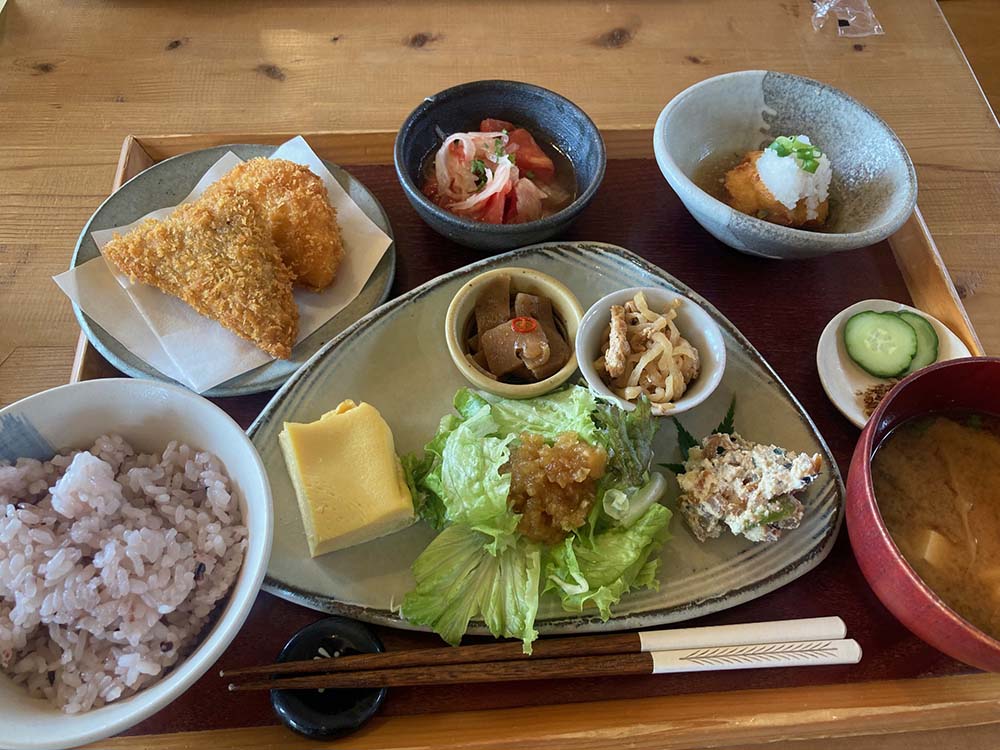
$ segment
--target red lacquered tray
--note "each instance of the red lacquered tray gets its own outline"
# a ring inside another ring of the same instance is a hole
[[[866,732],[907,731],[996,721],[1000,715],[1000,677],[976,673],[927,646],[900,626],[872,594],[856,565],[844,532],[828,559],[803,578],[760,599],[695,622],[704,625],[837,614],[864,648],[864,659],[854,666],[630,677],[392,690],[379,717],[339,746],[354,748],[448,746],[481,748],[526,745],[603,747],[626,740],[629,747],[683,747],[760,742],[779,736],[803,738],[833,737],[857,733],[863,716]],[[982,351],[919,213],[888,242],[856,251],[805,261],[773,261],[739,254],[718,243],[695,222],[663,179],[652,157],[649,131],[605,131],[609,157],[605,181],[593,202],[562,239],[604,241],[628,248],[683,280],[718,307],[758,348],[812,416],[845,473],[858,432],[826,399],[815,368],[815,345],[829,318],[851,303],[868,298],[887,298],[914,304],[944,321],[977,353]],[[214,668],[172,705],[103,747],[316,747],[276,725],[267,694],[229,694]],[[305,134],[318,154],[344,166],[369,187],[388,212],[396,238],[397,262],[393,296],[482,256],[444,240],[422,222],[406,201],[391,165],[392,132]],[[220,661],[220,667],[271,661],[294,631],[324,615],[261,592],[245,626]],[[114,187],[156,162],[186,151],[229,143],[281,143],[288,134],[241,134],[127,138]],[[73,372],[74,380],[118,375],[82,338]],[[389,650],[440,645],[435,636],[376,628]],[[247,427],[272,394],[216,401]]]

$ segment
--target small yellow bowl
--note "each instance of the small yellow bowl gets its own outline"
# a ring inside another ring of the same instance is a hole
[[[583,310],[577,298],[565,285],[548,275],[531,269],[516,267],[504,267],[491,270],[473,278],[459,289],[448,308],[445,321],[445,335],[450,355],[459,371],[475,387],[505,398],[520,399],[543,395],[563,384],[576,370],[575,338],[583,315]],[[563,325],[572,354],[566,364],[556,374],[536,383],[516,384],[506,383],[487,377],[467,360],[468,349],[464,342],[464,334],[470,317],[474,314],[475,304],[483,285],[501,273],[511,276],[511,291],[545,296],[551,300],[554,314]]]

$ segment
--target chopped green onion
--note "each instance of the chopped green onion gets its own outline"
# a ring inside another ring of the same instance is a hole
[[[779,136],[770,144],[769,148],[777,153],[779,157],[784,157],[790,155],[793,149],[794,142],[791,138],[784,136]]]
[[[481,160],[477,159],[472,161],[471,166],[471,170],[476,179],[476,184],[477,188],[482,188],[485,184],[487,180],[485,163]]]
[[[815,173],[819,165],[819,160],[822,156],[822,151],[812,144],[806,143],[798,139],[785,136],[779,136],[767,147],[781,157],[793,156],[800,167],[810,173]]]

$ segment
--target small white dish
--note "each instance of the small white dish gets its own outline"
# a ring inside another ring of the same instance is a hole
[[[30,697],[26,689],[0,673],[0,726],[3,730],[1,745],[9,750],[54,750],[99,741],[126,730],[174,701],[213,666],[242,627],[260,589],[270,554],[273,529],[271,493],[267,475],[253,444],[238,424],[218,406],[180,386],[157,381],[121,378],[85,381],[57,387],[26,398],[0,410],[0,459],[9,460],[27,456],[45,461],[64,449],[89,447],[100,434],[118,433],[140,452],[162,451],[169,440],[177,440],[214,453],[222,462],[240,496],[240,509],[249,534],[243,565],[221,610],[192,653],[177,664],[160,680],[129,697],[83,713],[65,714],[46,700]]]
[[[868,420],[864,412],[862,399],[859,394],[872,386],[891,382],[891,380],[876,378],[859,367],[848,355],[843,340],[843,328],[848,318],[861,311],[889,312],[910,311],[923,317],[932,325],[939,339],[938,362],[971,356],[969,349],[950,329],[929,314],[908,305],[884,299],[869,299],[852,305],[839,313],[827,324],[820,337],[817,349],[816,361],[821,383],[827,396],[840,412],[857,427],[863,428]]]
[[[710,315],[695,302],[672,290],[658,287],[632,287],[611,293],[598,300],[586,313],[578,328],[575,345],[579,368],[593,393],[603,399],[617,403],[621,408],[630,411],[635,409],[635,404],[619,397],[604,383],[594,366],[594,361],[599,358],[603,334],[610,321],[610,309],[612,305],[623,305],[634,298],[639,291],[644,293],[651,309],[661,311],[676,298],[683,301],[677,311],[676,325],[681,334],[697,349],[700,359],[700,372],[668,414],[672,416],[691,410],[709,398],[721,381],[726,365],[725,342],[720,328]]]

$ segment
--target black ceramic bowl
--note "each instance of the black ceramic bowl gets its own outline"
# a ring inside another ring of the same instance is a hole
[[[515,81],[485,80],[458,85],[427,98],[405,120],[395,140],[394,159],[397,174],[408,199],[421,217],[440,234],[460,244],[480,250],[499,252],[542,241],[564,230],[592,199],[604,175],[606,160],[604,142],[597,127],[584,111],[560,95],[535,85]],[[526,128],[537,136],[550,142],[570,159],[577,177],[577,197],[569,206],[550,216],[536,221],[512,225],[493,225],[459,217],[433,204],[420,191],[421,168],[428,156],[441,146],[441,132],[447,134],[478,129],[480,121],[487,117],[506,120]]]

